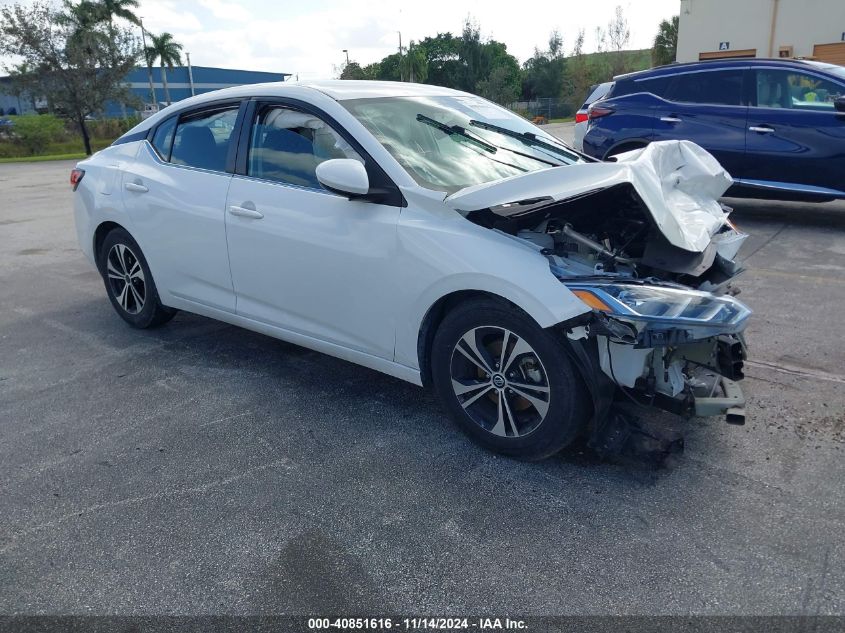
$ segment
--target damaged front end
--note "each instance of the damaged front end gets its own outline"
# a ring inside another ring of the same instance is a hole
[[[550,271],[592,311],[563,326],[570,341],[583,357],[578,363],[593,394],[599,424],[610,412],[607,384],[612,384],[611,394],[647,406],[654,406],[686,417],[724,415],[729,423],[744,424],[746,402],[738,383],[746,353],[743,332],[752,311],[733,297],[739,292],[732,282],[742,271],[735,258],[746,237],[728,219],[729,210],[717,201],[733,181],[709,153],[689,142],[662,142],[619,156],[616,162],[570,166],[534,176],[533,189],[527,175],[512,180],[521,193],[541,193],[500,203],[490,187],[458,194],[452,204],[458,209],[482,202],[494,203],[464,213],[469,220],[528,245],[548,259]],[[552,185],[550,172],[571,174],[568,187]]]

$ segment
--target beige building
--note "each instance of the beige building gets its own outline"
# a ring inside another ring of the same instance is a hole
[[[723,57],[801,57],[845,65],[845,0],[681,0],[677,56],[677,61],[686,62]]]

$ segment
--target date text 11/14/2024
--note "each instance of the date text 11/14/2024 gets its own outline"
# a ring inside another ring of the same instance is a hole
[[[308,618],[308,628],[312,630],[385,630],[395,629],[402,630],[431,630],[448,631],[471,630],[527,630],[527,625],[523,620],[506,618],[468,618],[424,617],[400,618],[384,618],[373,617],[369,618]]]

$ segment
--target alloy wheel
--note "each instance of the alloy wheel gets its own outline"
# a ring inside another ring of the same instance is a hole
[[[460,338],[452,351],[450,371],[452,389],[463,409],[474,422],[493,435],[510,438],[525,436],[537,429],[544,420],[549,409],[550,387],[547,375],[539,356],[527,341],[508,329],[495,326],[483,326],[471,329]]]
[[[118,242],[109,251],[106,262],[106,272],[112,293],[120,307],[129,314],[137,314],[143,310],[146,298],[146,285],[143,269],[138,258],[132,250],[124,244]]]

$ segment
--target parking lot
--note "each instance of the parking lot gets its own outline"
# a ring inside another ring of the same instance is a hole
[[[162,329],[136,332],[124,324],[109,306],[101,279],[77,250],[68,177],[72,162],[0,165],[0,613],[53,614],[367,613],[472,614],[840,614],[845,612],[845,346],[841,329],[845,301],[845,204],[813,205],[732,201],[735,222],[748,233],[741,298],[756,311],[748,334],[751,360],[747,366],[748,421],[744,427],[728,426],[720,419],[684,421],[649,413],[649,422],[684,430],[687,450],[662,469],[634,459],[603,463],[579,445],[542,464],[519,463],[481,451],[447,421],[431,394],[373,371],[184,312]]]

